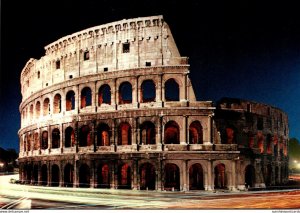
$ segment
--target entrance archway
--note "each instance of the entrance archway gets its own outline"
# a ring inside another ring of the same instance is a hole
[[[254,187],[255,181],[255,170],[253,166],[252,165],[248,165],[245,169],[245,185],[247,188],[252,187]]]
[[[144,163],[146,164],[141,165],[140,170],[140,189],[143,190],[155,190],[155,182],[156,180],[155,169],[153,165],[149,163]]]
[[[79,170],[79,187],[81,187],[88,188],[90,185],[90,169],[88,165],[84,164],[82,165],[81,166]]]
[[[219,164],[215,167],[214,172],[215,177],[214,180],[214,185],[215,189],[225,189],[227,187],[226,182],[226,178],[225,165],[223,164]]]
[[[67,187],[73,187],[74,170],[74,168],[71,164],[67,164],[65,167],[64,172],[64,186]]]
[[[169,163],[165,165],[165,179],[164,188],[167,190],[180,190],[180,172],[178,166],[175,164]]]
[[[204,188],[203,173],[203,169],[201,165],[197,163],[192,165],[189,170],[189,189],[192,190],[203,190]]]

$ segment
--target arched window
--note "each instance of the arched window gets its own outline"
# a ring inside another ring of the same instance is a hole
[[[177,82],[176,83],[175,79],[172,78],[170,79],[165,82],[165,100],[168,101],[179,101],[179,86]]]
[[[73,185],[74,173],[74,169],[73,165],[69,164],[68,163],[65,167],[64,172],[64,186],[68,187],[72,187]]]
[[[142,144],[154,144],[156,143],[155,140],[156,135],[155,126],[152,122],[148,121],[145,121],[141,126],[140,131],[140,140]]]
[[[56,94],[54,97],[53,106],[53,113],[56,114],[61,112],[61,96],[60,94]]]
[[[149,163],[144,163],[140,168],[140,190],[155,190],[155,182],[156,178],[155,169],[153,165]]]
[[[124,122],[120,124],[118,130],[118,145],[131,145],[131,126],[127,123]]]
[[[66,111],[74,110],[75,108],[75,95],[74,90],[73,92],[72,90],[68,92],[66,96]]]
[[[132,103],[132,85],[128,82],[123,82],[119,87],[119,104],[125,104]]]
[[[105,84],[103,85],[99,88],[98,95],[98,106],[101,106],[103,104],[111,104],[111,89],[109,85]]]
[[[80,128],[79,137],[79,146],[81,147],[88,146],[92,145],[91,135],[91,131],[88,125],[85,125]]]
[[[65,131],[65,147],[74,147],[75,145],[75,132],[73,128],[71,127],[67,127]]]
[[[88,188],[90,185],[90,169],[88,165],[86,164],[84,164],[80,166],[79,173],[79,187],[83,187]]]
[[[110,129],[108,125],[104,123],[100,123],[102,124],[99,124],[97,132],[97,146],[109,146],[110,144]]]
[[[51,186],[59,186],[60,174],[58,165],[54,164],[55,165],[52,165],[51,181]]]
[[[176,190],[180,190],[180,171],[177,165],[175,164],[169,163],[165,165],[165,179],[164,188],[167,190],[172,190],[172,189]]]
[[[41,143],[42,149],[47,149],[48,147],[48,132],[47,131],[43,131],[42,134],[42,145]]]
[[[39,133],[36,132],[34,135],[34,150],[39,150],[40,146],[39,137]]]
[[[141,102],[145,103],[148,102],[154,102],[156,97],[156,90],[154,82],[151,80],[147,80],[143,81],[143,82],[141,86]]]
[[[189,143],[192,144],[203,144],[203,131],[201,123],[199,121],[195,121],[191,123],[189,129]]]
[[[84,108],[88,106],[91,106],[92,102],[92,96],[91,89],[88,87],[86,87],[82,89],[81,94],[81,108]]]
[[[214,179],[214,183],[215,189],[223,189],[227,187],[226,179],[225,166],[224,164],[219,164],[215,167],[214,172],[215,177]]]
[[[30,107],[30,119],[33,119],[33,104],[31,104]]]
[[[129,165],[128,164],[124,164],[121,166],[119,166],[118,175],[118,189],[131,189],[131,169]]]
[[[164,138],[165,144],[178,144],[180,143],[180,139],[179,134],[180,136],[179,128],[178,124],[174,121],[169,121],[165,126]]]
[[[200,164],[196,163],[191,166],[189,170],[189,189],[192,190],[200,190],[204,189],[204,181],[203,179],[204,175],[202,167]]]
[[[31,151],[32,135],[33,134],[29,134],[27,144],[27,151]]]
[[[109,166],[106,164],[102,165],[101,164],[99,168],[98,169],[98,179],[97,184],[98,182],[98,188],[110,188],[110,179]]]
[[[35,109],[35,114],[36,118],[39,118],[40,115],[41,105],[39,101],[37,101]]]
[[[52,148],[59,148],[60,146],[60,133],[59,129],[55,128],[52,132]]]
[[[46,116],[49,114],[50,114],[50,103],[49,98],[46,98],[43,103],[43,115]]]

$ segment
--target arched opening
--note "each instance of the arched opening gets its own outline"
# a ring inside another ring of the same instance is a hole
[[[271,145],[272,141],[272,138],[270,134],[268,134],[266,139],[267,141],[267,145],[266,150],[267,148],[266,152],[267,150],[267,154],[272,154],[272,148],[271,147],[272,143]]]
[[[130,124],[129,124],[125,122],[124,122],[120,124],[118,130],[118,145],[131,145],[131,128]]]
[[[65,167],[64,172],[64,186],[69,187],[73,187],[74,170],[74,168],[71,164],[67,164]]]
[[[141,100],[140,100],[142,103],[153,102],[155,101],[156,95],[156,88],[154,82],[151,80],[147,80],[143,81],[143,82],[141,86]]]
[[[155,190],[155,186],[156,176],[155,169],[153,165],[149,163],[144,163],[140,168],[140,189],[143,190]]]
[[[84,108],[88,106],[91,106],[92,102],[92,93],[90,88],[88,87],[86,87],[82,89],[81,94],[81,108]]]
[[[267,166],[267,171],[266,178],[265,182],[266,186],[270,186],[272,182],[272,167],[269,163]]]
[[[101,106],[103,104],[109,104],[110,106],[111,102],[111,89],[109,85],[105,84],[103,85],[99,88],[98,95],[98,106]]]
[[[30,107],[30,119],[33,119],[33,104],[31,104]]]
[[[50,103],[49,98],[46,98],[43,103],[43,116],[48,116],[46,115],[50,114]]]
[[[74,110],[75,108],[75,95],[74,90],[73,92],[72,90],[68,92],[66,96],[66,111]]]
[[[39,150],[40,148],[39,135],[36,131],[36,133],[34,133],[34,150]]]
[[[61,96],[60,94],[56,94],[54,97],[53,104],[53,113],[56,114],[61,112]]]
[[[29,134],[27,144],[27,151],[31,151],[32,135],[33,134]]]
[[[88,125],[85,125],[80,128],[79,137],[79,146],[81,147],[88,146],[92,145],[91,135],[91,131]]]
[[[204,188],[203,171],[203,169],[201,165],[197,163],[192,165],[189,170],[189,189],[192,190],[203,190]]]
[[[34,185],[38,184],[38,165],[34,165],[33,172],[33,184],[36,184]]]
[[[179,86],[177,82],[176,83],[175,79],[171,78],[172,79],[168,79],[165,83],[165,100],[168,101],[179,101]]]
[[[179,135],[180,133],[178,124],[174,121],[169,121],[165,126],[164,136],[164,140],[165,144],[177,144],[181,143],[179,141],[180,138]]]
[[[65,147],[74,147],[75,145],[75,132],[73,128],[71,127],[67,127],[65,131]]]
[[[51,186],[59,186],[59,179],[60,181],[59,177],[60,177],[59,169],[58,165],[54,164],[53,166],[52,164],[51,178],[52,176],[51,181]]]
[[[258,135],[258,140],[257,145],[260,151],[260,153],[263,153],[264,151],[264,142],[263,144],[264,140],[264,139],[262,135]]]
[[[58,128],[54,128],[56,129],[53,129],[52,134],[52,147],[53,149],[61,147],[60,146],[60,132]]]
[[[222,144],[235,144],[237,143],[236,139],[237,131],[235,127],[231,125],[230,125],[226,127],[222,132],[221,138]]]
[[[104,165],[100,165],[100,167],[98,169],[98,178],[97,182],[98,184],[98,188],[110,188],[110,179],[109,166],[106,164],[102,164]]]
[[[24,142],[23,146],[24,152],[29,151],[27,149],[28,137],[26,134],[24,137]]]
[[[156,135],[155,126],[152,122],[148,121],[146,121],[141,125],[140,132],[140,140],[142,144],[156,144]]]
[[[203,144],[203,129],[201,123],[199,121],[195,121],[191,123],[189,129],[189,144]]]
[[[41,171],[41,185],[47,185],[48,183],[48,177],[47,166],[45,163],[43,166],[42,164]]]
[[[165,178],[164,189],[167,190],[180,190],[180,171],[177,165],[175,164],[169,163],[165,165]]]
[[[255,170],[253,166],[252,165],[248,165],[245,169],[245,187],[248,188],[254,187],[255,181]]]
[[[79,187],[81,187],[88,188],[90,185],[90,169],[88,165],[84,164],[80,166],[79,173]]]
[[[41,143],[42,149],[47,149],[48,147],[48,132],[47,131],[43,131],[42,134],[42,145]]]
[[[32,175],[32,165],[27,165],[26,168],[26,183],[29,184],[31,183]]]
[[[215,176],[214,181],[214,185],[215,189],[225,189],[227,187],[226,178],[225,165],[223,164],[218,164],[214,169],[214,174]]]
[[[122,164],[124,165],[120,165],[118,171],[118,189],[131,189],[131,167],[127,164]]]
[[[108,125],[104,123],[102,123],[98,125],[97,136],[97,146],[109,146],[110,144],[110,129]]]
[[[280,179],[279,172],[279,168],[277,165],[275,168],[275,184],[279,184],[280,182],[279,177]]]
[[[132,103],[132,85],[128,82],[123,82],[119,87],[119,104],[125,104]]]

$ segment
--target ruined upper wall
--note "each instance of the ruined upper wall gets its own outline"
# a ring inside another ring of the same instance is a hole
[[[90,28],[64,37],[50,44],[45,47],[46,54],[38,60],[34,59],[30,59],[22,71],[21,76],[21,84],[23,100],[35,92],[52,85],[68,80],[97,73],[139,68],[151,66],[170,66],[187,65],[187,58],[181,58],[169,27],[164,21],[162,16],[147,17],[123,20]]]

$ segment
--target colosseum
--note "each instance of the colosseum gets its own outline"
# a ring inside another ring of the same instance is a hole
[[[171,191],[206,190],[245,190],[251,188],[262,188],[284,184],[288,179],[288,116],[278,108],[250,101],[228,98],[224,98],[215,104],[211,101],[197,101],[189,76],[190,68],[187,57],[181,57],[169,27],[161,15],[123,20],[86,29],[61,38],[45,47],[45,55],[38,59],[29,59],[21,73],[22,102],[19,109],[21,114],[21,127],[19,131],[20,146],[19,161],[21,183],[46,186],[103,188],[120,189]]]

